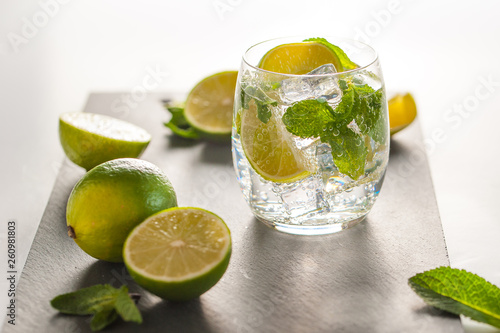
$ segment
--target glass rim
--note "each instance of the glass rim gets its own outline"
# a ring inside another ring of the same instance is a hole
[[[263,41],[255,44],[249,47],[244,53],[242,59],[245,64],[255,70],[271,74],[292,77],[307,77],[330,76],[337,76],[343,74],[351,74],[365,69],[371,66],[378,61],[378,54],[376,50],[370,45],[360,41],[350,38],[343,37],[337,36],[327,36],[323,38],[330,42],[330,40],[342,40],[351,43],[357,43],[362,45],[370,49],[373,53],[373,60],[369,61],[367,65],[361,66],[350,70],[339,72],[334,73],[318,74],[288,74],[271,71],[260,68],[255,65],[253,65],[248,61],[247,56],[250,50],[262,44],[274,41],[290,39],[303,39],[312,38],[299,35],[295,36],[287,36],[274,38]]]

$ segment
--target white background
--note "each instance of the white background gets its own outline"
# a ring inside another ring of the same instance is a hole
[[[379,53],[388,91],[411,91],[417,102],[452,267],[465,268],[500,286],[499,240],[500,236],[499,201],[500,178],[497,173],[500,132],[497,125],[500,121],[500,2],[492,1],[336,1],[202,0],[198,1],[62,0],[0,0],[0,221],[2,226],[12,219],[17,222],[18,268],[26,258],[61,162],[64,158],[57,135],[58,117],[61,112],[82,110],[89,92],[131,92],[140,85],[150,69],[161,71],[161,79],[156,91],[187,92],[201,77],[226,69],[237,69],[243,52],[251,45],[270,38],[292,35],[324,36],[335,35],[356,38],[372,44]],[[500,332],[489,327],[465,321],[467,332]],[[8,288],[5,279],[0,278],[0,298],[5,303]],[[3,253],[5,253],[5,226],[0,229]],[[1,271],[6,272],[6,255],[0,261]]]

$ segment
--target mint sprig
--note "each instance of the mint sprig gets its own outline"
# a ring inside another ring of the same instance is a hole
[[[125,321],[129,321],[137,323],[142,323],[142,316],[128,292],[128,289],[125,285],[118,289],[106,284],[107,285],[97,285],[81,289],[77,291],[60,295],[51,300],[51,306],[61,312],[66,314],[79,315],[93,315],[90,325],[93,331],[101,330],[116,320],[119,316]]]
[[[480,277],[475,274],[462,270],[443,266],[432,270],[417,274],[409,279],[409,285],[427,304],[458,315],[462,314],[474,320],[481,322],[500,328],[500,288]]]
[[[181,137],[188,139],[199,139],[200,137],[199,133],[189,124],[184,115],[184,108],[180,107],[176,107],[165,105],[165,108],[170,112],[172,116],[169,122],[163,124],[171,129],[173,133]]]
[[[339,80],[339,86],[343,92],[342,100],[334,109],[323,100],[303,100],[294,104],[287,109],[282,118],[284,124],[289,132],[302,138],[310,138],[319,137],[323,143],[327,143],[331,146],[333,160],[339,171],[355,180],[359,179],[364,173],[364,168],[368,151],[365,142],[365,137],[369,137],[381,144],[385,143],[387,130],[383,108],[383,93],[381,89],[376,91],[368,85],[356,85],[351,81]]]

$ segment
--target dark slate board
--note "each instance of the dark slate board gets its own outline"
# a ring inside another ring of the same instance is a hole
[[[95,260],[82,252],[66,234],[65,207],[70,190],[85,171],[66,160],[62,165],[33,244],[18,286],[16,327],[5,323],[3,332],[90,332],[89,318],[61,315],[50,307],[49,302],[54,296],[98,283],[109,283],[116,286],[126,283],[132,291],[140,292],[143,296],[139,304],[144,320],[142,325],[118,322],[108,328],[107,332],[382,332],[463,332],[459,318],[426,306],[407,285],[407,279],[419,272],[449,263],[437,206],[418,123],[395,136],[391,143],[390,163],[380,197],[366,220],[352,228],[337,234],[322,236],[293,236],[270,229],[253,218],[240,192],[233,169],[229,145],[191,142],[176,138],[161,124],[169,118],[159,101],[169,95],[152,94],[134,108],[126,109],[120,99],[124,94],[92,94],[84,111],[113,115],[140,125],[153,134],[153,140],[142,158],[156,164],[165,171],[176,189],[180,206],[199,206],[215,212],[227,222],[233,236],[233,253],[227,273],[216,286],[196,300],[177,304],[162,300],[144,291],[132,281],[122,264],[113,264]]]

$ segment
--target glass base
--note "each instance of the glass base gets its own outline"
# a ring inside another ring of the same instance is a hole
[[[259,221],[272,228],[285,233],[299,235],[322,235],[336,233],[341,231],[352,227],[363,221],[366,216],[366,214],[351,220],[342,222],[331,223],[327,223],[327,221],[322,221],[325,223],[320,223],[320,221],[315,221],[319,223],[313,225],[297,224],[286,223],[270,221],[258,216],[256,216]]]

